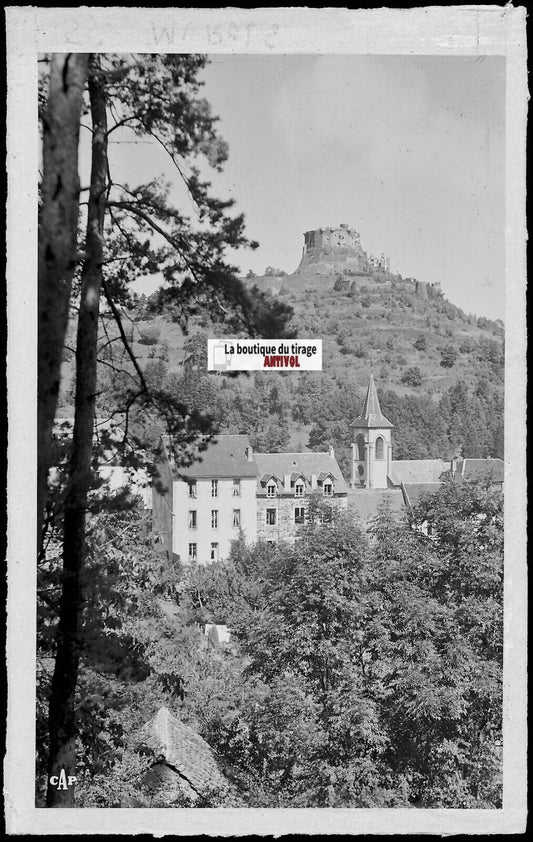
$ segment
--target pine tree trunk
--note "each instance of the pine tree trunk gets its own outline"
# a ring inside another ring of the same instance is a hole
[[[75,264],[79,203],[78,147],[83,95],[87,73],[87,54],[52,54],[47,105],[43,121],[43,157],[42,200],[39,229],[38,296],[38,315],[39,325],[38,348],[38,534],[40,536],[50,459],[51,436],[59,389],[61,363],[67,326],[71,287]]]
[[[74,786],[62,790],[50,784],[50,776],[58,776],[63,768],[67,775],[76,776],[76,738],[75,695],[78,677],[81,617],[83,598],[81,579],[84,565],[87,498],[91,476],[96,390],[99,303],[102,277],[103,235],[107,179],[107,131],[105,89],[98,72],[88,77],[93,131],[91,182],[89,199],[85,259],[82,270],[82,281],[77,333],[75,414],[72,451],[64,516],[63,561],[63,580],[59,619],[56,657],[49,711],[50,752],[49,756],[47,806],[60,807],[74,807]],[[97,59],[93,56],[91,70],[98,71]]]

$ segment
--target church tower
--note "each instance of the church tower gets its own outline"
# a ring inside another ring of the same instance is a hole
[[[387,477],[390,473],[392,458],[391,432],[394,425],[382,414],[373,375],[370,375],[369,385],[360,415],[352,423],[353,433],[351,487],[371,489],[388,487]]]

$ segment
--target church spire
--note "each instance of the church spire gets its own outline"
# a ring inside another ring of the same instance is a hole
[[[361,412],[357,418],[353,421],[352,426],[368,428],[393,428],[394,426],[382,413],[373,376],[374,375],[370,374],[369,384]]]

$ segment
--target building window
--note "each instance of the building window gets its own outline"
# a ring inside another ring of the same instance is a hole
[[[240,510],[235,509],[234,511],[233,509],[233,527],[236,528],[240,528],[241,522],[241,514]]]
[[[211,513],[211,528],[218,528],[218,510],[212,510]]]
[[[210,557],[211,561],[218,561],[219,557],[219,544],[215,542],[213,542],[210,546]]]
[[[324,506],[321,513],[321,522],[323,523],[327,523],[331,522],[332,518],[332,512],[331,507],[327,506]]]
[[[266,512],[266,524],[269,525],[275,525],[276,523],[276,510],[274,509],[267,509]]]
[[[365,440],[363,435],[358,435],[356,441],[356,445],[357,455],[356,457],[358,461],[365,461]]]
[[[305,493],[305,486],[303,482],[300,481],[295,484],[295,496],[298,497],[303,497]]]
[[[188,514],[188,528],[191,529],[196,529],[197,527],[197,511],[195,510],[190,510]]]
[[[295,524],[303,524],[305,519],[305,508],[303,507],[296,507],[294,511],[294,520]]]
[[[384,441],[382,437],[377,437],[375,445],[375,455],[376,459],[380,459],[380,460],[384,459]]]
[[[333,486],[330,480],[329,482],[324,482],[323,489],[324,496],[332,496],[333,494]]]
[[[276,485],[273,483],[269,483],[267,486],[267,497],[274,497],[276,493]]]
[[[240,497],[241,495],[241,484],[240,479],[233,479],[233,485],[232,496],[235,497]]]
[[[188,547],[189,553],[188,551],[189,559],[192,560],[197,558],[197,544],[195,543],[189,543]]]
[[[192,481],[188,483],[188,496],[191,498],[196,498],[197,496],[197,486],[196,481]]]
[[[217,481],[216,479],[211,481],[211,496],[214,498],[218,497],[218,479]]]

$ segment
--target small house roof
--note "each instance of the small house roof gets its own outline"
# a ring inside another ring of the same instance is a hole
[[[466,479],[482,479],[487,478],[495,482],[504,482],[504,464],[503,460],[498,458],[482,459],[465,458],[459,468],[461,476]]]
[[[226,782],[219,769],[213,753],[209,745],[198,733],[171,714],[167,707],[161,707],[153,718],[147,723],[142,732],[143,741],[158,753],[163,755],[166,763],[177,770],[179,774],[185,778],[194,792],[202,794],[215,786],[222,785]]]
[[[386,500],[390,501],[392,512],[398,515],[402,515],[405,511],[405,504],[401,489],[392,489],[356,489],[349,492],[347,499],[347,506],[350,513],[356,514],[363,524],[368,524],[371,520],[377,516],[380,504]]]
[[[402,484],[402,488],[406,499],[406,505],[410,506],[414,506],[420,501],[422,497],[435,493],[442,487],[442,483],[438,482],[425,482],[421,483],[412,483]]]

